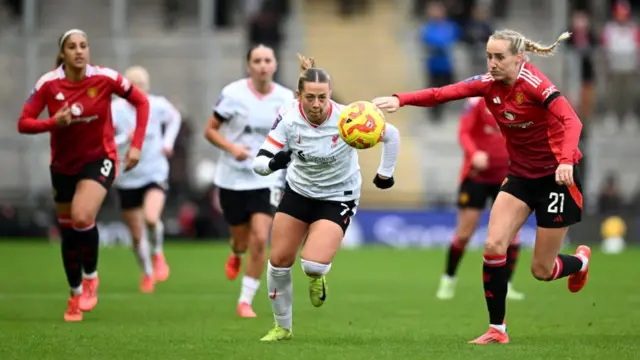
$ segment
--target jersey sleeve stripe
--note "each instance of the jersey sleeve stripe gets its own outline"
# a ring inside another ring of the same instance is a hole
[[[271,144],[279,148],[280,149],[284,148],[284,145],[274,139],[270,136],[268,136],[266,140]]]
[[[543,107],[548,107],[551,103],[553,101],[560,96],[560,92],[558,90],[550,95],[545,99],[543,105],[545,106]]]
[[[520,78],[521,78],[527,82],[535,88],[537,88],[540,84],[540,82],[537,82],[528,76],[529,75],[522,74],[521,73]]]
[[[542,82],[542,81],[539,77],[535,75],[529,70],[525,68],[523,68],[521,74],[526,76],[528,77],[535,82],[538,83],[538,84]]]

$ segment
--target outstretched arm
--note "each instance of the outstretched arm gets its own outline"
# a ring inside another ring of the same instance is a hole
[[[484,96],[494,79],[488,74],[483,75],[478,75],[466,80],[452,84],[437,88],[431,88],[412,92],[398,93],[392,95],[399,99],[399,106],[404,106],[408,105],[426,107],[430,107],[452,101],[471,97]]]

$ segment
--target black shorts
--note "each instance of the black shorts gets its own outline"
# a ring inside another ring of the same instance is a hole
[[[96,181],[108,190],[112,185],[116,175],[115,163],[113,159],[104,158],[85,164],[78,174],[70,175],[57,173],[52,170],[50,170],[54,201],[57,203],[70,203],[74,196],[76,190],[76,186],[79,181],[88,179]]]
[[[558,228],[568,226],[580,222],[582,213],[582,188],[580,180],[580,176],[575,165],[573,175],[575,184],[570,187],[556,184],[555,179],[555,174],[535,179],[527,179],[510,175],[504,180],[501,190],[512,195],[526,203],[535,213],[537,226],[544,228]]]
[[[494,184],[488,183],[481,183],[467,178],[460,185],[457,204],[459,209],[470,208],[482,210],[486,208],[487,200],[491,199],[492,203],[494,201],[500,191],[501,183]]]
[[[219,195],[220,205],[224,216],[229,225],[234,226],[248,223],[252,214],[261,213],[273,216],[279,201],[279,196],[278,191],[267,188],[251,190],[232,190],[219,188]]]
[[[340,202],[342,201],[333,201],[310,199],[295,192],[288,186],[286,186],[282,199],[278,207],[277,212],[281,212],[289,215],[308,224],[311,224],[322,219],[331,221],[339,225],[345,233],[350,223],[351,218],[356,212],[357,204],[355,200]]]
[[[145,185],[139,188],[127,189],[117,189],[120,205],[121,210],[129,210],[139,208],[143,205],[145,196],[148,191],[152,189],[158,189],[166,192],[167,185],[153,182]]]

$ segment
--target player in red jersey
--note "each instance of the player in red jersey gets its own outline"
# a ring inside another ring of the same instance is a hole
[[[467,100],[461,118],[459,129],[459,141],[464,153],[464,160],[460,180],[458,199],[458,205],[457,228],[448,250],[445,269],[436,296],[443,301],[455,297],[456,279],[456,271],[466,248],[476,229],[482,212],[485,208],[488,200],[495,201],[498,194],[503,180],[507,174],[509,163],[509,158],[504,139],[494,117],[488,109],[483,98],[475,97]],[[517,235],[510,244],[507,251],[508,284],[507,298],[515,300],[522,300],[525,295],[513,289],[510,282],[519,252],[519,244]]]
[[[62,258],[71,293],[64,317],[65,321],[82,321],[84,311],[90,311],[97,303],[97,292],[98,282],[97,271],[99,236],[94,220],[116,175],[118,163],[111,112],[111,101],[112,93],[125,98],[136,108],[137,118],[133,139],[125,160],[125,171],[131,169],[138,163],[149,114],[149,103],[145,96],[114,70],[89,64],[90,53],[87,35],[81,30],[73,29],[64,33],[60,38],[55,70],[46,73],[38,80],[30,96],[24,105],[18,124],[18,132],[26,134],[50,133],[51,153],[51,178],[62,238]],[[39,114],[46,108],[50,117],[39,121]]]
[[[559,255],[569,226],[581,221],[582,203],[581,183],[575,166],[582,157],[578,144],[582,125],[574,110],[558,90],[537,68],[527,61],[526,52],[547,56],[552,55],[559,42],[570,37],[570,33],[563,33],[552,46],[542,46],[511,30],[502,30],[494,33],[487,42],[487,60],[489,73],[476,76],[461,82],[438,88],[433,88],[374,99],[375,105],[391,113],[406,105],[429,107],[455,100],[471,97],[483,97],[489,109],[496,119],[505,138],[510,159],[509,172],[491,210],[488,233],[484,254],[483,277],[485,295],[490,321],[490,331],[471,342],[476,344],[509,343],[504,321],[506,296],[508,284],[507,247],[531,213],[535,212],[538,229],[531,267],[532,273],[536,279],[548,281],[568,276],[568,286],[571,293],[581,290],[588,278],[588,269],[591,252],[588,246],[580,245],[575,255]]]

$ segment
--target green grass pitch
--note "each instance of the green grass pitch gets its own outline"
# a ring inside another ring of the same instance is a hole
[[[85,314],[84,323],[64,324],[62,317],[66,304],[66,287],[58,246],[41,243],[2,242],[0,246],[0,360],[25,359],[209,359],[320,359],[324,360],[389,359],[637,359],[640,348],[640,288],[639,251],[631,250],[616,256],[594,252],[589,282],[581,293],[568,293],[565,279],[551,283],[536,282],[529,273],[530,252],[523,252],[513,284],[527,295],[526,301],[508,303],[508,324],[512,343],[508,345],[477,346],[465,343],[487,330],[487,317],[482,290],[480,253],[466,253],[460,270],[457,297],[447,303],[435,299],[435,291],[443,266],[444,250],[396,250],[384,247],[340,251],[328,278],[330,295],[322,308],[313,308],[309,302],[305,278],[298,263],[294,267],[294,339],[281,343],[262,343],[258,340],[272,327],[273,322],[264,283],[254,301],[258,319],[239,319],[234,312],[241,281],[229,282],[224,276],[224,264],[228,251],[225,246],[209,244],[168,244],[165,251],[172,270],[169,281],[158,285],[155,294],[138,294],[139,272],[132,253],[126,248],[103,249],[100,256],[100,302],[93,312]]]

